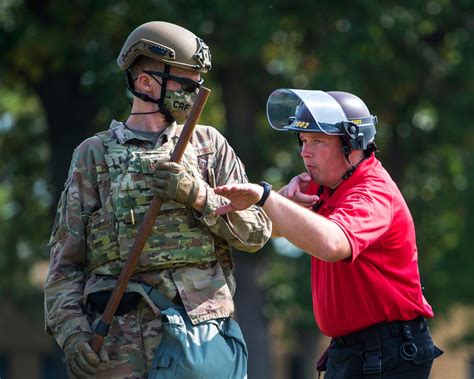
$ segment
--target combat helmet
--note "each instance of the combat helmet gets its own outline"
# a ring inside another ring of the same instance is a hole
[[[193,103],[193,99],[204,80],[197,81],[172,75],[171,70],[172,66],[179,68],[197,72],[204,73],[211,69],[211,55],[208,47],[203,40],[188,30],[178,25],[160,21],[153,21],[141,25],[131,32],[124,44],[117,59],[117,63],[120,69],[125,71],[128,89],[132,94],[143,101],[157,104],[157,109],[151,112],[130,114],[147,114],[161,112],[169,122],[173,121],[184,122],[190,111],[189,105]],[[161,85],[161,93],[158,99],[153,98],[146,94],[138,91],[135,87],[134,82],[136,78],[132,77],[131,68],[138,57],[147,57],[164,63],[163,71],[142,70]],[[167,83],[169,79],[181,84],[181,88],[186,93],[178,95],[181,101],[175,101],[167,95]],[[161,77],[161,83],[156,77]]]
[[[180,26],[171,23],[159,21],[152,21],[141,25],[131,32],[124,44],[117,59],[117,63],[120,69],[124,71],[128,70],[136,58],[141,55],[163,62],[164,64],[181,68],[205,73],[211,69],[211,56],[209,48],[203,41],[203,40],[188,30]]]
[[[276,89],[269,97],[267,103],[267,117],[271,127],[279,131],[308,132],[316,132],[340,136],[343,143],[344,155],[349,155],[352,149],[361,150],[376,150],[374,141],[376,132],[377,117],[372,115],[365,104],[359,97],[346,92],[332,91],[326,92],[318,90]]]

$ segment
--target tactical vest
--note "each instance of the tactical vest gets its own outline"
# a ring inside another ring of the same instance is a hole
[[[110,194],[102,207],[91,215],[86,228],[88,249],[88,269],[96,274],[115,275],[119,273],[137,234],[138,228],[153,198],[153,193],[149,187],[155,163],[169,160],[177,139],[173,138],[161,146],[153,150],[148,150],[129,144],[120,144],[111,130],[97,134],[105,148],[104,157],[108,167],[97,166],[98,181],[110,179]],[[141,254],[135,272],[142,272],[193,264],[205,263],[217,260],[215,251],[213,234],[193,216],[191,209],[172,201],[164,201],[158,216]],[[189,143],[181,163],[196,177],[202,177],[198,169],[197,155]]]

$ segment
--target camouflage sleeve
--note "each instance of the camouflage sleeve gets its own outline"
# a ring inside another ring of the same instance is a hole
[[[100,149],[104,150],[99,139],[94,137],[83,142],[74,152],[67,180],[58,205],[57,212],[49,244],[51,247],[49,269],[45,286],[45,320],[47,332],[54,335],[58,343],[62,347],[66,338],[72,334],[83,331],[90,332],[90,326],[83,310],[83,297],[86,275],[86,257],[85,224],[88,216],[101,205],[95,172],[96,156],[100,156]]]
[[[207,198],[205,207],[202,213],[198,219],[202,222],[216,235],[226,240],[236,249],[249,252],[254,252],[262,248],[271,236],[271,222],[264,212],[260,207],[253,206],[243,211],[238,211],[230,213],[224,216],[218,216],[214,214],[215,209],[221,205],[227,203],[226,199],[214,193],[213,187],[235,183],[246,183],[248,180],[242,163],[224,137],[218,131],[213,128],[209,128],[208,131],[215,148],[214,158],[211,164],[213,179],[206,184],[206,188]]]

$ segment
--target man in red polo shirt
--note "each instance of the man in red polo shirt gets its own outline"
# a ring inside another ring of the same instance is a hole
[[[349,93],[280,89],[271,93],[267,106],[268,119],[273,129],[297,132],[306,169],[278,192],[272,191],[268,183],[216,187],[215,192],[230,199],[231,203],[216,210],[219,214],[244,209],[253,204],[261,205],[273,223],[273,236],[283,236],[311,256],[313,310],[317,324],[324,334],[333,338],[327,353],[320,359],[318,371],[326,370],[325,378],[427,378],[433,362],[443,352],[434,345],[425,318],[433,318],[432,308],[423,297],[418,267],[415,229],[410,212],[397,186],[375,156],[376,146],[374,142],[377,121],[360,98]]]

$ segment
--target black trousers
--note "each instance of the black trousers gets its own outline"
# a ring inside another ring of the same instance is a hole
[[[440,356],[443,352],[433,344],[431,336],[426,320],[419,318],[418,319],[406,322],[396,322],[379,324],[350,335],[336,338],[332,340],[327,352],[326,369],[325,379],[342,379],[346,378],[375,379],[419,379],[428,378],[433,360]]]

